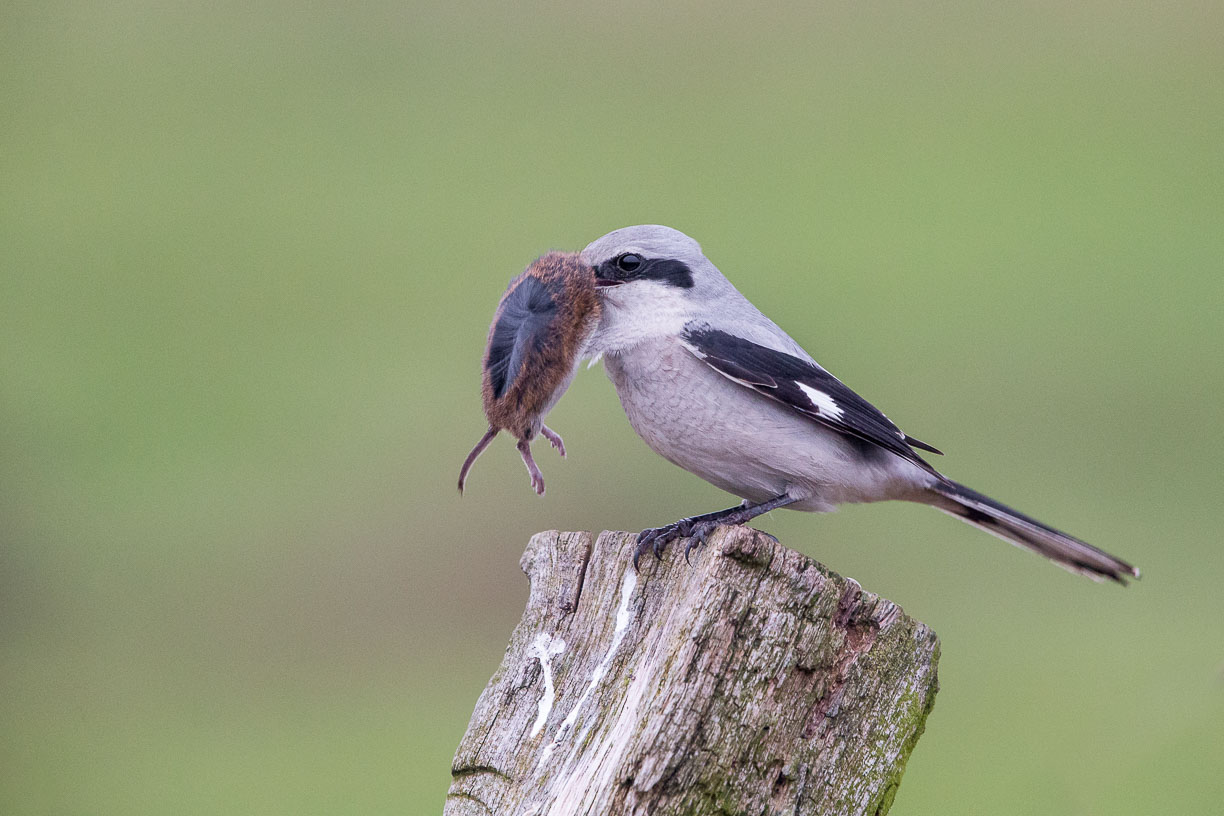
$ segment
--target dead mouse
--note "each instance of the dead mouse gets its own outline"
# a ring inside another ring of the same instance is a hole
[[[551,252],[540,257],[510,283],[494,315],[483,360],[482,399],[490,427],[465,459],[457,484],[461,494],[470,468],[500,430],[505,430],[518,439],[517,448],[529,472],[533,489],[542,496],[545,491],[544,479],[530,453],[530,443],[541,432],[564,458],[566,454],[562,438],[543,423],[544,417],[558,401],[574,377],[585,342],[598,321],[600,308],[596,293],[594,272],[577,253]]]

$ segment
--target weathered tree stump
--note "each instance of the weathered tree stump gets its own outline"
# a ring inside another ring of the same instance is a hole
[[[593,545],[590,533],[543,532],[533,537],[520,563],[530,579],[530,599],[501,665],[480,697],[454,761],[445,815],[548,816],[628,814],[883,814],[888,810],[937,692],[938,639],[928,627],[904,615],[900,608],[754,529],[724,527],[686,565],[675,545],[662,562],[644,557],[640,574],[631,568],[632,534],[604,532]]]

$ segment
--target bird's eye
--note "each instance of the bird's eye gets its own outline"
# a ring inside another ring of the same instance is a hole
[[[616,260],[617,267],[620,271],[630,273],[638,269],[642,263],[642,259],[638,254],[628,253],[618,257]]]

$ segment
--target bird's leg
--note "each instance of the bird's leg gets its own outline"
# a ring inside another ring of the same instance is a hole
[[[788,505],[798,501],[799,497],[782,494],[769,500],[755,504],[745,504],[717,521],[701,521],[693,526],[690,536],[690,540],[685,548],[684,554],[687,563],[692,549],[705,543],[709,535],[720,525],[740,525],[768,512]]]
[[[758,516],[797,501],[797,497],[782,494],[769,500],[755,504],[744,503],[736,507],[683,519],[663,527],[644,530],[638,536],[633,561],[636,570],[640,557],[648,550],[652,550],[656,558],[660,559],[665,546],[675,539],[687,537],[692,538],[685,549],[686,562],[692,549],[704,543],[710,534],[721,524],[743,524]]]
[[[519,440],[516,446],[530,475],[532,487],[538,495],[543,495],[545,491],[544,481],[541,473],[532,456],[530,448],[530,441],[525,438]]]
[[[542,426],[541,431],[543,435],[558,452],[562,458],[566,458],[566,451],[564,443],[560,435],[546,426]]]

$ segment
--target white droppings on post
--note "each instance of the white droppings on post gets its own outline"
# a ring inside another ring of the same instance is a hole
[[[588,812],[600,797],[618,786],[616,775],[626,753],[640,727],[644,702],[657,681],[653,673],[635,673],[623,697],[624,703],[617,715],[614,723],[601,735],[596,748],[580,756],[578,760],[566,768],[558,784],[551,808],[552,812],[565,814]]]
[[[530,733],[531,738],[535,738],[543,728],[551,711],[555,698],[555,689],[551,667],[551,658],[564,650],[566,643],[561,639],[554,639],[545,633],[539,633],[533,643],[533,648],[540,662],[544,680],[544,690],[538,703],[537,717]]]
[[[629,569],[622,585],[620,601],[616,617],[612,640],[603,658],[594,670],[584,690],[558,729],[554,738],[542,751],[539,762],[541,764],[547,761],[569,732],[573,729],[581,710],[587,699],[607,673],[613,659],[630,621],[629,602],[637,581],[637,570]]]

